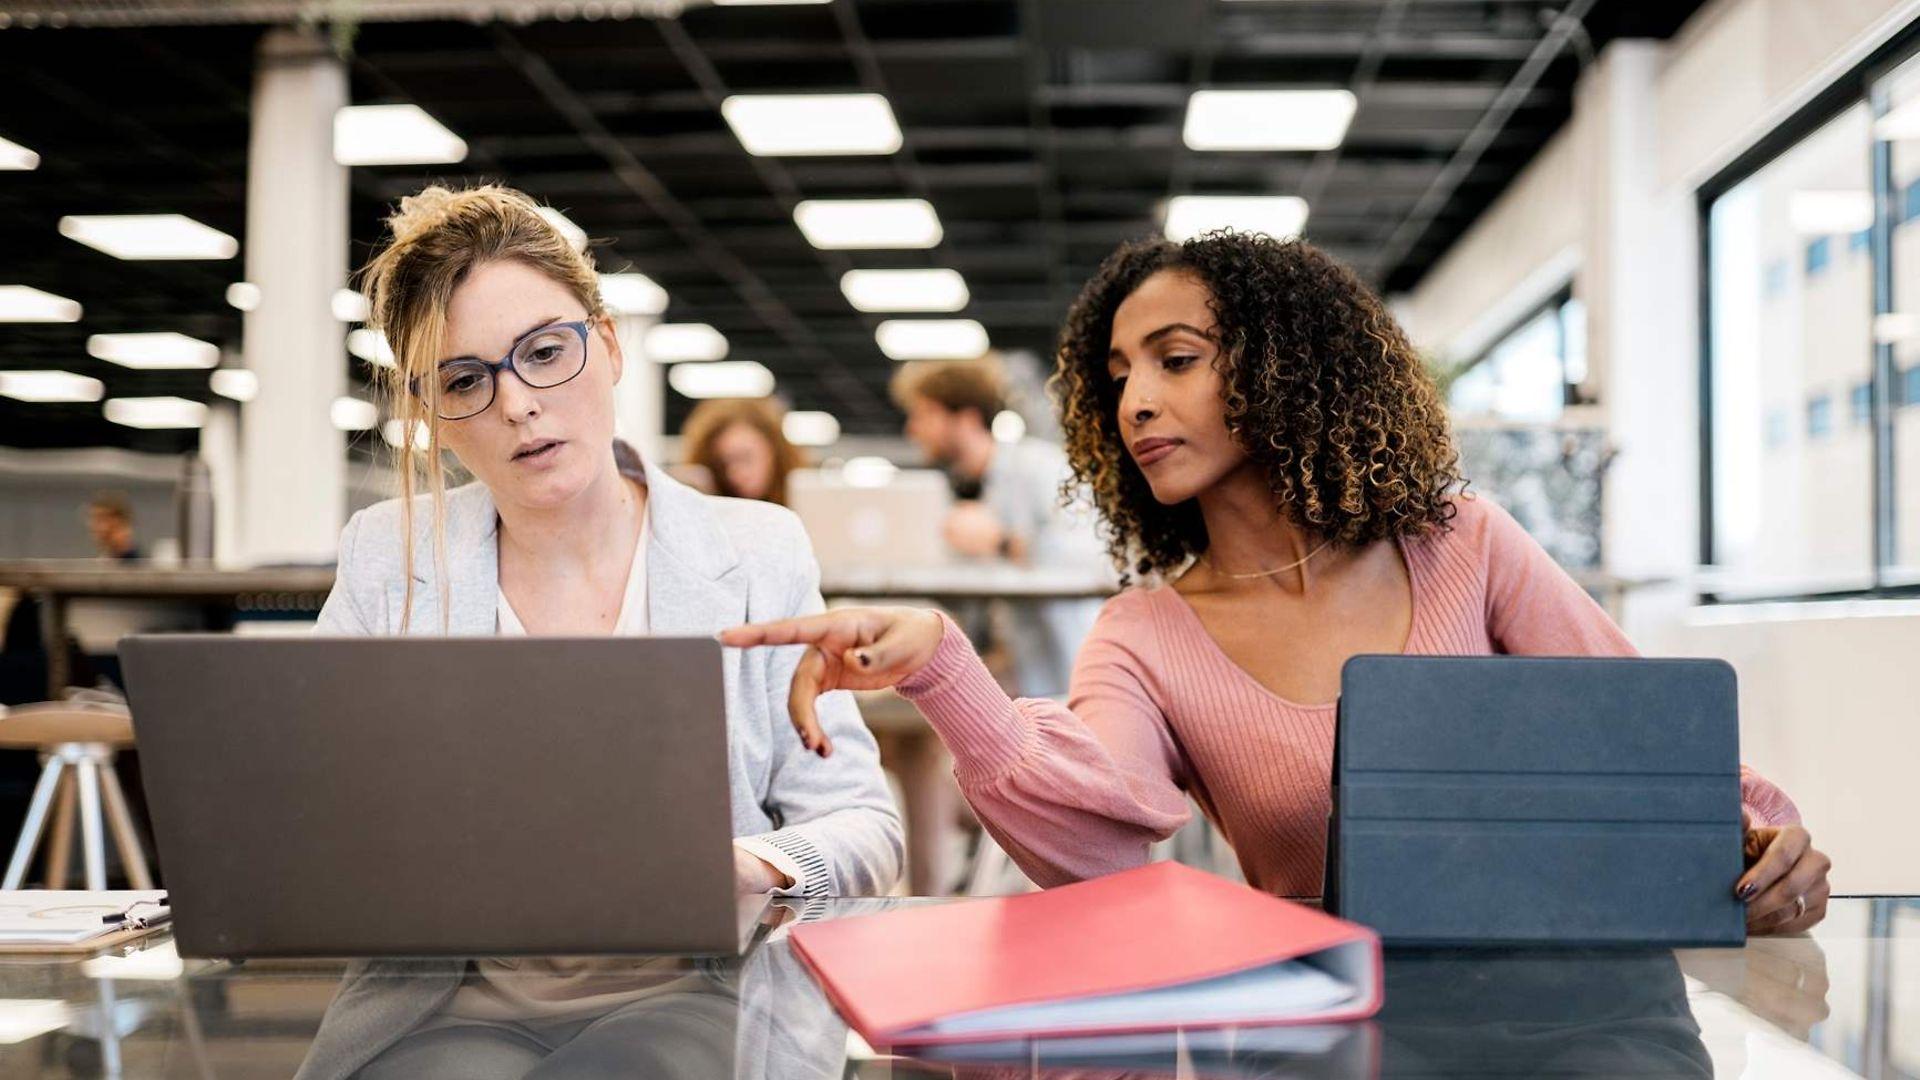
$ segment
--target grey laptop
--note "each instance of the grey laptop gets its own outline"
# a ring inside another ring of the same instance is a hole
[[[1388,944],[1448,946],[1545,944],[1665,946],[1743,943],[1745,910],[1732,889],[1743,869],[1736,691],[1733,669],[1717,660],[1360,656],[1344,665],[1337,724],[1326,896],[1328,909],[1374,928]]]
[[[708,638],[252,638],[221,635],[154,635],[130,637],[120,645],[158,852],[182,954],[194,956],[381,956],[646,953],[735,954],[759,912],[741,910],[734,893],[726,726],[720,646]]]

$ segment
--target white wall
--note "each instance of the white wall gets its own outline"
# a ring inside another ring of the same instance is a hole
[[[1837,857],[1833,878],[1837,889],[1920,892],[1920,851],[1911,824],[1920,811],[1902,782],[1920,755],[1920,703],[1910,667],[1920,655],[1920,606],[1896,602],[1705,610],[1692,607],[1690,581],[1698,555],[1698,186],[1920,13],[1916,0],[1715,0],[1667,43],[1616,42],[1582,78],[1571,121],[1415,290],[1395,302],[1416,342],[1444,357],[1470,356],[1519,311],[1570,279],[1588,311],[1590,376],[1619,456],[1607,480],[1605,548],[1608,569],[1625,577],[1668,581],[1631,597],[1622,623],[1647,652],[1725,656],[1741,674],[1743,756],[1797,799],[1818,842]]]

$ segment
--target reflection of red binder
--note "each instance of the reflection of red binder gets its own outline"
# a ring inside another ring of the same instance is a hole
[[[1329,1023],[1366,1018],[1381,1006],[1382,975],[1379,939],[1366,928],[1178,864],[1160,863],[1039,893],[913,908],[795,927],[791,943],[852,1027],[875,1046],[914,1046],[1241,1026]]]

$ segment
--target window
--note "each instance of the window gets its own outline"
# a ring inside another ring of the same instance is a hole
[[[1874,585],[1874,459],[1871,426],[1835,425],[1835,394],[1870,381],[1873,365],[1873,259],[1833,257],[1836,244],[1860,233],[1872,220],[1872,117],[1866,104],[1857,102],[1706,202],[1708,365],[1705,561],[1715,569],[1713,592],[1724,598],[1854,591]],[[1796,258],[1805,272],[1776,284],[1772,266]]]
[[[1806,244],[1805,269],[1809,277],[1814,276],[1826,268],[1830,260],[1830,238],[1823,236]]]
[[[1457,416],[1486,417],[1525,422],[1544,422],[1558,419],[1566,405],[1581,403],[1580,387],[1587,377],[1585,306],[1564,290],[1520,321],[1466,365],[1449,386],[1449,405]]]
[[[1712,594],[1721,599],[1847,594],[1920,593],[1920,62],[1908,38],[1907,54],[1859,68],[1741,164],[1701,190],[1706,240],[1702,558],[1715,572]]]
[[[1823,395],[1810,400],[1807,407],[1807,427],[1810,440],[1824,438],[1832,434],[1832,402],[1830,397]]]
[[[1920,359],[1920,221],[1892,231],[1889,242],[1887,311],[1875,321],[1887,402],[1880,454],[1882,582],[1889,585],[1920,585],[1920,407]],[[1920,61],[1909,61],[1879,82],[1871,93],[1877,111],[1875,134],[1881,141],[1884,182],[1890,190],[1920,189]]]

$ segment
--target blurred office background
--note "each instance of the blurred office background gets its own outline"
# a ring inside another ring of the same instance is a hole
[[[0,617],[0,702],[114,685],[113,640],[132,628],[299,629],[316,608],[346,515],[396,490],[387,451],[407,439],[372,389],[388,354],[351,285],[393,202],[429,182],[504,181],[546,202],[596,257],[631,365],[619,389],[621,432],[649,455],[686,467],[683,425],[702,399],[766,399],[815,492],[851,486],[890,549],[910,549],[922,455],[888,387],[902,361],[992,357],[1007,394],[991,430],[1008,445],[1053,432],[1044,383],[1064,307],[1104,255],[1124,239],[1227,225],[1308,237],[1382,289],[1447,388],[1473,486],[1505,504],[1650,652],[1727,657],[1741,674],[1744,757],[1796,797],[1844,892],[1920,889],[1906,784],[1920,754],[1920,276],[1908,264],[1920,202],[1920,4],[1909,0],[570,0],[0,0]],[[1026,580],[976,558],[879,568],[829,544],[858,543],[857,528],[822,545],[829,595],[940,598],[1003,631]],[[937,748],[895,705],[867,702],[913,813],[948,816]],[[113,554],[128,520],[136,559],[110,566],[120,584],[54,573]],[[989,871],[921,851],[919,871],[937,889]],[[1089,598],[1113,580],[1096,561],[1058,573]],[[0,784],[8,821],[34,780],[29,758]]]

